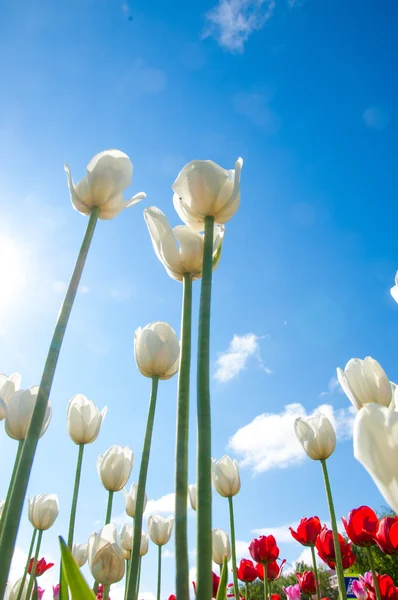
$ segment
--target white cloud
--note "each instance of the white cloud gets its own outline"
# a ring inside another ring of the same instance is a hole
[[[312,567],[313,563],[312,558],[311,548],[307,547],[306,549],[305,547],[295,561],[293,561],[293,566],[295,570],[298,563],[303,563],[311,567]],[[318,552],[315,552],[316,560],[318,567],[325,567],[325,563],[321,560],[317,553]]]
[[[253,333],[249,333],[241,336],[235,334],[232,339],[226,351],[219,353],[216,362],[216,371],[214,375],[215,379],[222,383],[226,383],[235,377],[246,368],[249,357],[255,356],[261,368],[270,376],[274,372],[264,365],[261,359],[259,341],[260,337]]]
[[[289,526],[296,530],[298,525],[299,521],[297,521],[292,523],[276,527],[272,527],[260,528],[252,530],[253,533],[257,535],[273,535],[276,539],[278,543],[287,543],[296,542],[290,533]]]
[[[113,587],[112,585],[111,595],[112,593],[112,600],[124,600],[124,587]],[[151,592],[142,592],[140,591],[139,595],[139,599],[142,600],[156,600],[156,599],[155,595]]]
[[[211,9],[206,15],[206,19],[208,22],[208,27],[204,35],[206,37],[211,36],[215,38],[222,47],[232,52],[243,52],[244,44],[252,33],[261,29],[272,16],[276,5],[275,0],[219,0],[218,4]]]
[[[366,108],[362,116],[365,123],[369,128],[377,130],[381,130],[385,128],[389,124],[390,118],[389,112],[385,107],[381,106],[371,106]]]
[[[246,558],[249,557],[249,550],[248,550],[250,542],[248,542],[240,540],[236,540],[236,545],[235,543],[236,550],[236,554],[238,559],[242,558]]]
[[[145,511],[145,516],[148,516],[152,514],[161,514],[165,513],[169,514],[173,514],[175,509],[175,493],[170,493],[156,500],[154,499],[148,501]]]
[[[250,423],[239,429],[229,440],[229,447],[236,453],[242,456],[241,466],[251,468],[255,474],[275,468],[285,468],[302,462],[305,458],[305,453],[294,433],[294,422],[296,418],[310,416],[302,404],[294,403],[285,406],[281,413],[264,413],[258,416]],[[338,439],[347,439],[351,437],[355,412],[352,408],[336,410],[330,405],[325,404],[318,407],[313,413],[321,411],[333,422]]]
[[[338,380],[336,376],[332,376],[328,384],[328,391],[324,391],[319,394],[319,397],[321,397],[329,395],[334,393],[335,392],[343,394],[343,391]]]
[[[162,553],[162,558],[173,558],[175,557],[175,553],[166,548]]]

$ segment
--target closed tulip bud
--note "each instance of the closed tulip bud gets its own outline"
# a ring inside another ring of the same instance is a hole
[[[122,489],[125,500],[125,510],[128,516],[133,518],[135,517],[138,488],[138,483],[133,483],[130,488],[130,491],[128,492],[124,489]],[[146,506],[147,502],[147,496],[145,492],[144,495],[143,511],[145,511]]]
[[[127,551],[122,548],[122,550],[125,560],[130,560],[131,558],[131,554],[133,554],[129,551]]]
[[[12,584],[8,582],[5,596],[5,600],[17,600],[22,584],[22,577]],[[25,578],[25,582],[24,582],[22,594],[21,598],[26,598],[28,590],[29,578]]]
[[[395,284],[390,290],[391,295],[396,302],[398,303],[398,272],[397,270],[395,277]]]
[[[102,423],[107,411],[107,406],[100,412],[94,403],[81,394],[72,397],[68,404],[67,415],[67,426],[68,432],[72,440],[77,444],[88,444],[93,442],[97,439],[100,429]]]
[[[108,150],[95,155],[87,166],[86,175],[78,184],[74,184],[69,167],[65,164],[65,169],[72,203],[75,209],[82,214],[89,215],[92,207],[100,207],[99,219],[107,220],[116,217],[122,210],[135,204],[147,196],[142,191],[126,201],[122,193],[132,182],[133,166],[128,156],[119,150]]]
[[[393,388],[386,374],[378,362],[371,357],[367,357],[363,360],[356,358],[349,360],[344,370],[337,368],[337,375],[341,386],[347,396],[354,406],[358,410],[367,403],[375,403],[387,406],[391,404],[393,393]]]
[[[135,358],[138,368],[143,375],[151,378],[155,376],[162,380],[170,379],[178,371],[180,356],[180,344],[177,336],[171,326],[164,322],[154,322],[143,328],[138,328],[135,332],[134,348],[135,352]]]
[[[155,253],[164,266],[168,274],[173,278],[179,281],[183,281],[184,274],[189,273],[194,280],[201,279],[204,245],[204,236],[185,225],[180,225],[172,229],[164,213],[156,207],[150,207],[144,210],[144,215],[151,237]],[[216,226],[214,230],[213,253],[213,271],[218,264],[221,253],[221,248],[225,230],[223,226]]]
[[[149,536],[152,542],[159,546],[167,544],[170,539],[173,527],[173,517],[171,516],[165,518],[159,515],[151,515],[148,519],[148,530]]]
[[[122,549],[117,542],[117,537],[116,526],[113,524],[108,524],[103,527],[99,533],[92,533],[89,538],[88,545],[88,561],[91,572],[96,581],[104,585],[110,585],[118,582],[123,578],[125,570],[125,561]]]
[[[120,491],[126,484],[130,476],[134,461],[134,456],[130,448],[117,445],[114,445],[107,450],[104,455],[99,455],[97,463],[97,468],[100,480],[105,488],[106,490],[114,492]]]
[[[206,216],[213,216],[216,223],[224,224],[231,219],[238,209],[240,202],[240,178],[243,161],[240,157],[235,164],[235,168],[227,171],[212,161],[206,160],[194,160],[188,163],[180,172],[172,187],[175,193],[173,198],[174,206],[182,221],[197,231],[202,231],[204,227],[204,220]]]
[[[18,390],[12,395],[7,405],[5,424],[6,433],[12,438],[19,441],[24,440],[27,434],[35,405],[39,386],[33,386],[25,390]],[[40,437],[45,433],[49,425],[51,417],[51,404],[48,402]]]
[[[59,600],[60,598],[60,584],[56,584],[55,587],[53,584],[53,600]]]
[[[3,373],[0,373],[0,421],[6,417],[7,407],[8,404],[11,399],[14,392],[19,390],[21,381],[21,375],[16,373],[8,377],[8,376]]]
[[[197,507],[197,485],[195,484],[190,484],[188,488],[190,505],[192,509],[196,511]]]
[[[149,539],[147,534],[143,531],[142,530],[141,536],[140,551],[140,555],[141,557],[147,554],[148,553],[149,543]]]
[[[225,556],[229,562],[231,556],[231,548],[229,538],[227,532],[221,529],[216,528],[212,530],[212,557],[213,561],[219,565],[223,565]]]
[[[79,567],[83,567],[84,565],[87,561],[88,555],[88,545],[87,543],[85,544],[73,544],[72,550],[72,554],[75,560],[75,561]]]
[[[131,553],[133,544],[133,527],[125,522],[122,527],[119,534],[119,543],[122,549]]]
[[[3,501],[0,501],[0,520],[5,506],[5,500],[1,500]]]
[[[305,418],[296,418],[294,426],[296,436],[303,447],[307,455],[314,460],[323,460],[328,458],[334,452],[336,445],[336,435],[333,426],[327,417],[321,413],[312,417]]]
[[[47,530],[52,527],[59,514],[59,505],[58,496],[55,494],[39,494],[30,499],[28,497],[28,513],[29,519],[34,528],[43,531]]]
[[[297,583],[298,584],[287,586],[289,587],[282,587],[282,589],[285,594],[287,598],[287,600],[300,600],[301,595],[300,588],[299,584]]]
[[[236,495],[239,493],[241,486],[238,463],[235,459],[231,459],[229,456],[225,455],[216,462],[216,459],[212,459],[212,481],[214,487],[219,494],[224,497],[231,497]]]

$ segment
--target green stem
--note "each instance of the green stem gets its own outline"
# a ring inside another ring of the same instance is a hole
[[[188,449],[189,415],[190,366],[191,362],[191,328],[192,306],[192,276],[185,272],[183,280],[183,300],[181,330],[181,355],[179,372],[178,391],[177,424],[176,454],[175,507],[175,537],[176,559],[176,600],[184,600],[190,596],[187,527],[188,470]]]
[[[24,502],[31,470],[46,411],[57,364],[64,336],[75,298],[99,214],[99,207],[93,207],[91,212],[86,231],[64,301],[59,314],[45,364],[29,429],[24,443],[9,501],[9,506],[5,508],[3,528],[0,538],[0,599],[4,596]]]
[[[245,600],[248,600],[249,596],[249,589],[248,582],[246,582],[245,585]]]
[[[158,545],[158,570],[157,589],[157,600],[161,600],[161,568],[162,550],[162,546]]]
[[[12,488],[15,477],[18,467],[19,461],[22,451],[24,440],[18,440],[18,446],[14,462],[13,468],[7,493],[2,516],[0,520],[0,540],[1,536],[5,519],[6,508],[9,502],[11,496]]]
[[[105,585],[104,583],[103,590],[103,600],[109,600],[110,585]]]
[[[367,546],[366,548],[369,565],[372,573],[373,585],[373,586],[375,590],[377,600],[381,600],[381,595],[378,581],[374,564],[371,547]]]
[[[124,600],[126,600],[127,596],[128,582],[129,570],[130,560],[126,559],[125,562],[125,587]]]
[[[26,579],[28,572],[29,565],[33,550],[34,544],[36,539],[37,531],[38,531],[35,527],[32,534],[31,542],[28,553],[28,555],[23,575],[17,598],[16,600],[21,600],[23,591],[24,589]]]
[[[32,593],[33,587],[35,580],[35,576],[37,561],[40,549],[43,534],[43,530],[39,530],[37,541],[36,549],[32,566],[26,597],[28,599],[30,598]]]
[[[68,547],[72,550],[74,533],[76,515],[77,505],[81,475],[82,466],[84,449],[84,444],[80,444],[79,447],[75,478],[74,489],[71,508],[69,525],[68,540]]]
[[[144,443],[142,456],[139,475],[135,515],[134,522],[133,547],[128,580],[128,591],[127,598],[130,600],[136,600],[137,596],[137,587],[142,527],[144,500],[150,453],[155,413],[158,387],[159,378],[155,375],[152,379],[151,394]]]
[[[320,586],[318,576],[318,572],[316,559],[315,550],[314,546],[311,546],[311,552],[314,572],[316,584],[316,590],[317,600],[321,600]]]
[[[139,561],[138,574],[137,580],[137,584],[136,593],[138,599],[140,586],[141,572],[141,564],[142,558],[140,555]]]
[[[113,502],[114,493],[113,491],[109,491],[108,496],[108,501],[106,515],[105,521],[105,525],[109,524],[111,521],[111,517]]]
[[[336,518],[330,483],[327,467],[325,458],[319,462],[321,462],[323,473],[326,492],[331,520],[335,553],[335,563],[340,599],[346,600],[346,594],[344,576],[344,571],[342,561],[340,546],[338,535],[338,531]]]
[[[263,582],[264,596],[264,600],[268,600],[268,589],[267,570],[267,566],[268,565],[264,564],[264,577]]]
[[[210,323],[211,301],[212,269],[214,225],[214,217],[208,215],[205,219],[204,248],[199,316],[197,379],[197,437],[198,441],[197,452],[197,583],[196,600],[209,600],[212,596],[212,548],[211,463],[211,416],[209,371],[210,349]]]
[[[230,530],[231,540],[232,560],[232,564],[234,587],[234,591],[235,599],[239,600],[239,588],[237,574],[236,554],[235,533],[234,517],[233,500],[233,496],[228,497],[230,520]]]

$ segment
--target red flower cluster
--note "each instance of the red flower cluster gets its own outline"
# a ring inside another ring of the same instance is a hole
[[[316,580],[313,571],[305,571],[301,573],[296,573],[297,578],[300,588],[301,593],[313,596],[316,592]]]
[[[47,563],[44,557],[39,560],[36,563],[35,576],[38,577],[42,575],[53,566],[54,566],[54,563]],[[29,562],[28,571],[30,575],[33,567],[34,558],[31,558]]]
[[[334,547],[333,534],[332,530],[328,530],[326,526],[324,526],[316,541],[316,548],[320,557],[330,568],[335,569],[335,560],[336,560]],[[355,563],[356,557],[352,550],[351,542],[345,542],[341,534],[338,534],[340,549],[342,558],[343,568],[347,569]]]
[[[218,590],[220,579],[220,578],[216,573],[212,572],[212,580],[213,590],[212,592],[213,596],[211,597],[216,598]],[[195,594],[196,596],[196,582],[192,582]]]
[[[389,575],[386,574],[382,575],[377,575],[377,579],[380,591],[381,600],[398,600],[398,588],[396,588],[392,579]],[[373,578],[371,584],[369,580],[365,580],[365,587],[368,592],[368,596],[370,600],[376,600],[376,594],[375,590],[373,586]]]
[[[276,543],[275,537],[272,535],[267,536],[261,536],[258,538],[253,539],[249,546],[249,551],[253,560],[259,563],[266,564],[276,561],[279,556],[280,551]]]
[[[103,600],[103,596],[104,588],[103,584],[99,584],[98,586],[98,590],[96,598],[96,600]],[[111,600],[110,596],[109,599],[110,600]]]
[[[291,534],[299,543],[305,546],[315,546],[316,540],[322,529],[320,519],[316,516],[308,518],[303,517],[300,522],[298,526],[296,531],[289,527]]]
[[[343,516],[342,519],[347,535],[354,544],[361,547],[375,545],[375,537],[378,526],[378,519],[376,514],[369,506],[361,506],[361,507],[351,510],[348,516],[347,521]]]
[[[274,581],[280,578],[286,559],[284,559],[280,565],[275,561],[271,562],[266,565],[267,579],[269,581]],[[257,576],[262,580],[264,580],[264,570],[265,568],[263,564],[259,563],[256,566]]]
[[[398,517],[385,517],[380,520],[375,534],[374,538],[377,544],[382,551],[387,554],[398,554]]]
[[[240,581],[245,582],[253,582],[258,576],[257,571],[252,561],[247,559],[241,559],[239,566],[237,569],[237,576]]]

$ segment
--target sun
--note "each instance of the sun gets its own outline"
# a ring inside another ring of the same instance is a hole
[[[0,310],[10,306],[18,297],[25,282],[24,266],[21,252],[17,243],[12,238],[0,233]]]

